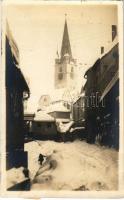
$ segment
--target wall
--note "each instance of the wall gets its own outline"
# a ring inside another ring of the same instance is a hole
[[[115,81],[109,90],[108,90],[103,99],[105,101],[99,101],[98,106],[94,106],[91,104],[88,108],[85,104],[85,114],[86,126],[85,126],[87,134],[87,141],[91,143],[95,143],[96,139],[100,144],[119,149],[119,101],[117,100],[119,96],[119,77],[116,81],[116,78]],[[85,88],[85,95],[90,96],[93,91],[94,95],[97,91],[101,96],[106,89],[106,88],[110,83],[112,79],[113,78],[114,78],[118,71],[119,65],[118,44],[117,44],[105,55],[103,56],[97,64],[93,65],[93,67],[88,70],[87,75],[87,80],[84,90]]]
[[[24,86],[26,91],[27,89],[25,85],[24,77],[22,77],[21,71],[17,68],[15,64],[18,64],[16,59],[12,53],[12,51],[9,42],[9,40],[6,36],[6,150],[7,160],[6,165],[7,169],[9,169],[13,167],[18,167],[22,166],[27,167],[27,152],[24,152],[24,128],[23,113],[24,115],[23,106],[23,96]]]
[[[73,109],[72,107],[73,111],[72,114],[73,112],[73,120],[77,122],[83,119],[84,119],[84,103],[83,105],[84,102],[83,97],[80,97],[73,105]]]
[[[32,130],[34,136],[42,136],[40,137],[45,136],[52,136],[57,134],[57,130],[55,122],[44,122],[36,121],[32,121],[32,126],[31,130]]]
[[[68,61],[70,62],[66,62],[66,60],[62,62],[61,61],[60,59],[56,59],[55,68],[55,88],[62,88],[71,87],[75,86],[76,70],[76,66],[74,62],[72,61],[73,62]],[[71,70],[71,69],[73,68],[73,74]],[[76,62],[75,59],[74,61]],[[60,80],[59,78],[60,75]]]

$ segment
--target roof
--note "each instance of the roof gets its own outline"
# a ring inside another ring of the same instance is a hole
[[[89,71],[94,70],[95,70],[95,68],[99,65],[100,61],[100,59],[97,59],[93,65],[93,66],[88,69],[85,73],[84,78],[88,73]]]
[[[114,76],[114,78],[113,76],[111,80],[105,89],[104,90],[100,99],[100,102],[102,100],[111,89],[118,80],[119,78],[119,73],[117,70],[117,72]]]
[[[104,58],[115,49],[118,48],[118,43],[116,44],[106,53],[99,58],[97,59],[93,65],[93,66],[90,67],[85,73],[84,78],[86,76],[89,71],[95,69],[96,66],[97,68],[97,66],[103,58]]]
[[[119,44],[117,41],[116,43],[114,43],[112,47],[109,49],[108,48],[108,52],[107,50],[104,54],[101,55],[100,59],[102,59],[108,55],[109,53],[113,51],[113,49],[114,49],[118,48]]]
[[[67,21],[65,20],[64,30],[62,43],[61,52],[61,57],[62,59],[65,55],[66,54],[67,55],[68,53],[69,57],[70,55],[72,59],[72,56],[71,47],[70,43],[68,31]]]
[[[55,119],[44,111],[40,111],[38,112],[37,112],[35,116],[34,121],[38,121],[51,122],[55,121]]]
[[[73,105],[78,102],[81,97],[80,95],[73,103]]]
[[[9,28],[7,25],[6,45],[6,67],[7,65],[6,74],[6,85],[8,88],[15,87],[13,88],[18,88],[19,90],[24,92],[28,92],[28,97],[29,95],[29,88],[23,74],[20,69],[18,65],[19,63],[19,51],[17,46],[13,38],[12,37],[10,30],[9,32]]]
[[[35,114],[36,113],[26,112],[24,114],[24,120],[29,120],[30,121],[34,120]]]
[[[84,77],[92,70],[97,70],[97,67],[102,64],[103,61],[104,63],[104,59],[108,57],[107,56],[113,52],[114,52],[114,55],[112,56],[117,57],[118,55],[118,43],[114,45],[111,50],[108,51],[108,52],[101,56],[102,57],[96,60],[96,61],[93,65],[93,66],[88,69],[85,74]],[[87,80],[85,84],[82,88],[81,91],[82,93],[85,89],[87,85]]]
[[[49,111],[49,113],[54,112],[70,112],[69,108],[68,110],[64,105],[62,105],[61,101],[59,105],[59,102],[58,104],[54,104],[50,106]]]
[[[19,63],[19,50],[17,45],[14,39],[10,30],[8,22],[6,22],[6,35],[9,41],[9,45],[11,46],[12,53],[15,57],[18,63]]]
[[[66,123],[70,121],[70,119],[64,118],[58,118],[57,117],[56,122],[61,122]]]

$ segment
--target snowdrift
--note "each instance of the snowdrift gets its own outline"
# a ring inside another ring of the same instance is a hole
[[[105,147],[100,147],[95,145],[91,145],[81,141],[75,141],[71,143],[70,142],[66,143],[59,143],[52,141],[36,141],[25,144],[25,148],[28,152],[29,158],[29,165],[30,175],[32,182],[31,190],[93,190],[97,191],[104,190],[117,190],[118,186],[118,152],[112,149],[108,149]],[[45,155],[49,157],[44,162],[43,166],[40,167],[38,163],[38,157],[41,152],[44,156]],[[54,167],[51,164],[51,162],[56,163]]]

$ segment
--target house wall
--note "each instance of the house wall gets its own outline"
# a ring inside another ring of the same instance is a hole
[[[94,143],[97,139],[101,144],[117,148],[119,148],[119,101],[117,100],[119,96],[119,81],[116,81],[112,87],[107,93],[104,97],[104,104],[103,101],[99,101],[99,104],[94,106],[91,103],[89,107],[88,108],[86,104],[85,107],[85,113],[84,111],[85,116],[87,137],[87,141],[91,143]],[[102,95],[107,86],[118,71],[119,66],[118,49],[118,44],[117,44],[105,55],[101,58],[99,62],[94,65],[87,73],[87,81],[84,88],[85,92],[85,97],[88,96],[88,97],[94,93],[94,94],[99,93],[99,95]],[[97,100],[95,96],[95,101]]]
[[[52,136],[57,134],[57,130],[55,122],[48,122],[50,121],[46,122],[36,121],[32,121],[32,123],[31,132],[32,132],[34,136],[42,136],[40,137],[45,136]]]
[[[27,152],[24,152],[24,133],[23,108],[23,89],[25,88],[22,88],[25,84],[23,80],[20,80],[20,72],[18,69],[15,64],[18,64],[16,59],[12,53],[12,52],[11,48],[9,44],[9,40],[6,36],[6,153],[7,157],[6,161],[6,168],[9,169],[13,167],[18,167],[23,166],[27,167]]]
[[[60,118],[65,119],[70,119],[70,112],[58,112],[57,111],[49,113],[50,115],[56,119],[59,118],[57,119],[62,119]]]
[[[72,114],[73,112],[73,120],[77,122],[83,120],[84,118],[84,110],[83,112],[84,108],[84,101],[82,97],[81,97],[73,104],[72,108],[73,110]]]

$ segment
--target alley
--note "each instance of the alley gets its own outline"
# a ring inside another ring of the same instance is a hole
[[[58,143],[53,141],[36,141],[30,142],[25,144],[25,150],[28,151],[28,164],[30,172],[31,184],[31,190],[116,190],[118,183],[117,178],[118,178],[117,174],[118,170],[117,168],[118,164],[118,152],[113,149],[109,149],[105,147],[101,147],[96,145],[92,145],[82,141],[77,140],[73,142],[62,143]],[[38,158],[40,153],[48,157],[44,161],[41,167],[38,162]],[[50,163],[54,163],[53,164],[52,168]]]
[[[121,192],[121,188],[124,184],[121,180],[123,176],[121,162],[123,165],[123,140],[122,136],[123,114],[121,112],[123,92],[119,93],[123,77],[120,73],[121,44],[120,38],[121,15],[122,17],[120,2],[108,4],[95,2],[87,5],[82,0],[80,5],[75,1],[73,6],[71,2],[67,4],[44,4],[39,0],[35,4],[31,1],[27,3],[3,3],[2,7],[6,14],[3,18],[4,26],[2,33],[2,73],[3,79],[2,94],[2,110],[5,115],[2,120],[1,132],[3,144],[1,164],[2,178],[1,191],[5,192],[14,191],[26,191],[37,194],[38,189],[40,195],[48,191],[62,193],[65,189],[66,192],[75,191],[95,191],[109,191],[113,196],[113,191]],[[82,192],[83,195],[87,192]]]

